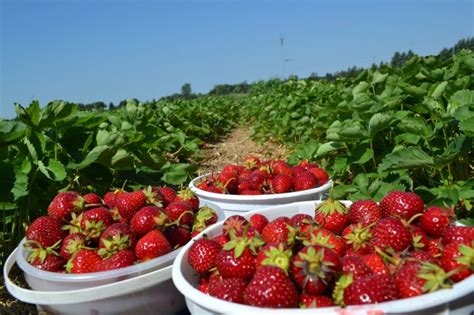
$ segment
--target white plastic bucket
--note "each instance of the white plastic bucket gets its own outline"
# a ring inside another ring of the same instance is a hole
[[[4,267],[4,275],[6,287],[10,293],[20,301],[37,305],[38,310],[54,313],[66,314],[168,314],[183,311],[185,307],[183,296],[177,291],[171,280],[171,266],[170,266],[131,278],[109,284],[75,290],[46,291],[30,290],[19,287],[10,280],[8,275],[16,260],[18,248],[9,256]]]
[[[312,309],[269,309],[253,307],[224,301],[205,294],[196,289],[198,282],[198,276],[187,262],[187,254],[193,241],[185,246],[175,259],[172,272],[173,281],[178,289],[185,297],[187,306],[192,314],[213,314],[217,313],[248,314],[345,314],[375,314],[392,313],[415,314],[468,314],[474,310],[474,275],[456,284],[450,289],[445,289],[411,298],[377,304],[356,306],[350,306],[343,309],[339,307],[331,307]],[[254,213],[261,213],[271,220],[280,216],[291,216],[298,213],[314,214],[315,205],[322,201],[309,201],[277,206],[250,212],[242,215],[248,219]],[[207,230],[206,234],[211,237],[220,234],[222,230],[222,223],[218,223]],[[202,238],[204,233],[200,233],[194,240]],[[346,200],[345,205],[351,205]]]
[[[287,193],[275,194],[253,195],[244,195],[222,194],[204,191],[196,187],[199,182],[212,174],[209,173],[196,178],[189,183],[190,188],[199,198],[201,206],[208,204],[215,204],[224,210],[226,217],[237,214],[241,214],[249,211],[266,208],[271,206],[278,205],[288,204],[296,202],[314,200],[322,200],[328,192],[332,185],[332,181],[330,180],[323,185],[312,189]]]

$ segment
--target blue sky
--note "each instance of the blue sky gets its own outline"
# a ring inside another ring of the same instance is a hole
[[[283,75],[280,33],[285,37],[284,57],[292,60],[285,63],[285,73],[307,76],[313,72],[320,74],[345,69],[353,65],[362,66],[389,60],[395,51],[406,51],[410,49],[421,55],[434,54],[464,38],[474,35],[474,1],[435,0],[401,1],[375,0],[369,1],[212,1],[53,0],[0,0],[0,117],[9,118],[15,116],[13,103],[17,102],[25,106],[37,98],[43,106],[54,98],[85,103],[100,101],[117,103],[123,99],[135,97],[141,100],[151,100],[180,91],[181,85],[189,81],[194,92],[207,92],[217,83],[249,82]]]

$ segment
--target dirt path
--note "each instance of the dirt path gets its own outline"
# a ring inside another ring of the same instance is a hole
[[[204,160],[200,162],[199,174],[204,174],[213,171],[218,171],[225,165],[231,163],[242,163],[247,156],[254,155],[260,158],[286,159],[288,155],[288,150],[283,146],[271,141],[266,142],[261,145],[255,142],[250,138],[252,128],[249,126],[238,126],[231,131],[228,135],[222,138],[219,142],[205,145],[201,150],[201,154]]]

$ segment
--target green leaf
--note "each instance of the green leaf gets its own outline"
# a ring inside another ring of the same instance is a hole
[[[448,113],[453,114],[456,109],[462,106],[470,106],[474,105],[474,90],[460,90],[453,94],[450,98],[447,108]]]
[[[464,131],[465,133],[469,133],[472,137],[474,134],[474,117],[472,117],[461,121],[459,125],[460,130]]]
[[[369,84],[367,82],[363,81],[358,84],[358,85],[354,87],[352,91],[353,97],[354,97],[358,94],[365,92],[369,86]]]
[[[164,174],[162,177],[162,180],[169,184],[175,185],[179,185],[183,183],[187,180],[189,172],[190,173],[197,168],[189,164],[183,163],[172,164],[168,162],[161,169]]]
[[[48,179],[52,180],[51,176],[50,175],[48,170],[44,164],[40,159],[39,161],[37,161],[38,168],[42,174],[43,173]]]
[[[386,79],[388,75],[386,72],[386,74],[382,74],[378,71],[375,71],[373,75],[373,78],[372,83],[375,84],[380,83],[386,80]]]
[[[77,169],[82,169],[90,165],[95,162],[99,161],[99,160],[104,154],[109,153],[112,149],[112,147],[105,145],[95,146],[91,151],[89,151],[87,155],[79,164],[75,165],[76,170]]]
[[[23,142],[24,142],[33,161],[36,162],[38,161],[38,155],[36,150],[34,146],[30,141],[27,137],[23,138]]]
[[[15,201],[29,194],[29,190],[28,188],[29,184],[29,180],[28,175],[31,170],[31,163],[26,159],[18,166],[20,167],[15,167],[14,171],[15,175],[15,182],[13,187],[11,191],[13,193]]]
[[[40,118],[41,112],[40,106],[38,101],[35,100],[30,104],[28,108],[26,108],[26,112],[28,115],[30,119],[31,124],[34,126],[38,126]]]
[[[425,137],[429,137],[432,133],[432,131],[428,126],[423,118],[417,116],[415,117],[406,117],[397,124],[398,128],[405,133],[407,133],[421,136]]]
[[[49,161],[48,168],[51,172],[53,175],[55,181],[61,181],[65,179],[67,175],[64,165],[60,162],[53,159],[50,159]]]
[[[118,150],[112,158],[111,161],[112,166],[121,169],[133,169],[134,164],[134,160],[132,155],[124,149],[123,150],[122,148]]]
[[[444,82],[439,83],[436,87],[431,94],[431,97],[435,98],[439,98],[444,92],[448,84],[448,82],[446,81],[442,81]]]
[[[394,137],[395,142],[397,145],[400,144],[406,143],[416,145],[420,141],[421,137],[418,135],[413,134],[409,133],[402,133],[404,134],[400,134]]]
[[[391,115],[382,113],[376,113],[370,118],[368,126],[368,132],[370,137],[372,138],[379,132],[384,129],[388,127],[390,122],[392,119]]]
[[[331,142],[327,142],[323,144],[320,145],[316,153],[316,156],[319,157],[323,156],[330,152],[337,150],[344,147],[344,145],[340,143],[332,141]]]
[[[379,164],[378,169],[379,172],[406,169],[416,168],[430,166],[434,166],[434,162],[432,158],[425,152],[421,148],[417,147],[409,147],[405,148],[402,148],[385,156],[381,163]]]
[[[26,127],[24,123],[16,121],[1,121],[0,119],[0,144],[6,143],[8,142],[12,142],[24,136]]]

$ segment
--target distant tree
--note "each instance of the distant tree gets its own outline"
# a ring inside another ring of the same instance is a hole
[[[191,98],[192,94],[192,90],[191,85],[190,83],[186,83],[182,85],[181,89],[181,93],[182,97],[187,99]]]

